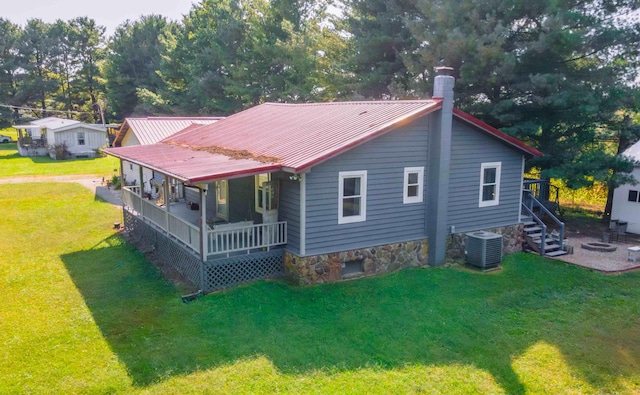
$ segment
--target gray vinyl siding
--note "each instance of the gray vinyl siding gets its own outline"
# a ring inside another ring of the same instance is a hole
[[[448,213],[448,226],[455,226],[455,233],[484,229],[517,223],[519,219],[519,211],[522,177],[522,165],[523,155],[518,151],[460,121],[454,119],[452,139]],[[479,207],[480,181],[480,174],[481,164],[486,162],[501,162],[501,178],[499,196],[499,206]]]
[[[311,172],[307,174],[306,239],[306,255],[341,251],[419,239],[425,237],[425,203],[403,204],[404,167],[424,166],[427,175],[428,115],[405,126],[398,128],[312,168]],[[339,172],[367,170],[367,198],[366,221],[346,224],[338,224],[338,192]]]
[[[300,181],[283,180],[280,181],[279,221],[287,221],[287,249],[294,253],[299,254],[300,248]]]
[[[199,203],[200,201],[200,193],[198,189],[196,188],[190,187],[186,187],[184,192],[185,200],[188,202],[192,202]]]
[[[262,223],[262,217],[260,213],[255,212],[254,201],[254,185],[255,183],[253,175],[249,177],[246,177],[229,180],[229,222],[252,221],[256,223]]]

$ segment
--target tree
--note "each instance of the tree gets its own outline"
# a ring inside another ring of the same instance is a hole
[[[127,21],[117,28],[110,42],[104,72],[106,80],[106,95],[114,114],[115,118],[122,119],[135,113],[140,110],[141,100],[138,94],[139,90],[156,94],[165,88],[165,84],[159,73],[166,49],[163,36],[175,26],[167,22],[166,18],[158,15],[142,16],[138,22]]]
[[[241,99],[227,93],[225,89],[228,84],[233,68],[237,67],[236,58],[240,47],[244,45],[246,24],[243,19],[244,15],[240,2],[235,0],[205,0],[195,5],[183,21],[183,26],[170,35],[165,36],[166,51],[163,58],[161,74],[167,90],[160,101],[179,108],[181,112],[192,114],[230,114],[242,108]]]
[[[18,67],[24,71],[16,75],[18,86],[16,97],[17,104],[41,109],[41,112],[33,115],[47,117],[48,102],[53,99],[58,90],[58,81],[55,74],[56,44],[52,38],[51,25],[45,23],[38,19],[33,19],[28,21],[18,45]]]
[[[16,99],[18,94],[17,77],[19,71],[18,50],[17,46],[20,39],[21,31],[18,26],[4,19],[0,18],[0,104],[9,105],[15,105],[19,104]],[[10,123],[12,121],[19,121],[17,109],[13,110],[7,107],[0,107],[0,124]]]
[[[351,0],[346,2],[345,15],[345,28],[350,35],[351,46],[346,68],[351,78],[348,89],[353,95],[371,99],[394,98],[405,96],[411,92],[411,79],[415,77],[408,69],[405,60],[406,54],[411,53],[417,46],[415,38],[409,27],[410,15],[416,15],[415,1],[409,0]]]
[[[403,6],[404,20],[416,44],[400,53],[403,63],[411,74],[411,85],[407,90],[409,94],[427,95],[430,90],[431,70],[439,64],[452,65],[457,71],[456,97],[459,106],[504,131],[528,142],[543,152],[545,156],[528,161],[528,166],[540,169],[544,178],[554,177],[564,179],[569,187],[589,186],[597,181],[614,182],[614,173],[618,179],[629,166],[602,143],[604,130],[610,130],[617,111],[623,106],[624,92],[636,77],[640,39],[638,22],[627,16],[638,10],[638,2],[601,0],[581,1],[465,0],[454,2],[439,2],[419,0],[414,8]]]
[[[74,76],[74,82],[72,92],[73,100],[77,107],[84,112],[93,112],[93,121],[104,122],[102,111],[98,102],[99,97],[104,90],[104,84],[101,73],[100,67],[105,57],[105,41],[104,37],[105,27],[96,25],[95,20],[84,17],[79,17],[69,21],[70,30],[68,38],[73,45],[72,55],[75,61]]]

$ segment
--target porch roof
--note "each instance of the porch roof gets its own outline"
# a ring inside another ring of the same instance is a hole
[[[144,146],[133,146],[117,148],[117,156],[124,160],[140,165],[170,176],[188,184],[204,183],[217,179],[227,179],[275,171],[281,167],[277,164],[261,162],[250,158],[234,159],[225,155],[195,150],[175,145],[161,144],[153,144]]]

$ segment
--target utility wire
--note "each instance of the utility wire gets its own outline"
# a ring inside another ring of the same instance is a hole
[[[78,114],[94,114],[94,112],[91,112],[73,111],[72,110],[68,111],[60,110],[42,109],[30,107],[15,106],[13,105],[0,104],[0,107],[15,109],[34,111],[53,113],[60,113],[65,114],[69,113]]]

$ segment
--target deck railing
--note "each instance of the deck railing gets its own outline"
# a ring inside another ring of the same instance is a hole
[[[207,244],[208,258],[236,252],[250,252],[260,249],[268,249],[287,244],[287,222],[281,222],[262,224],[254,224],[250,221],[219,225],[207,231]],[[170,212],[161,207],[156,206],[153,202],[142,198],[132,190],[139,187],[126,186],[122,188],[123,203],[146,222],[153,224],[157,228],[183,243],[195,252],[200,254],[200,231],[199,227]]]
[[[182,242],[187,245],[196,252],[200,252],[200,231],[198,227],[181,219],[177,216],[169,213],[169,217],[168,232]]]
[[[209,256],[213,256],[235,252],[249,252],[256,249],[265,249],[269,250],[272,247],[283,245],[287,243],[287,223],[283,221],[274,223],[262,224],[255,224],[248,222],[233,223],[222,225],[208,231],[208,246]]]

